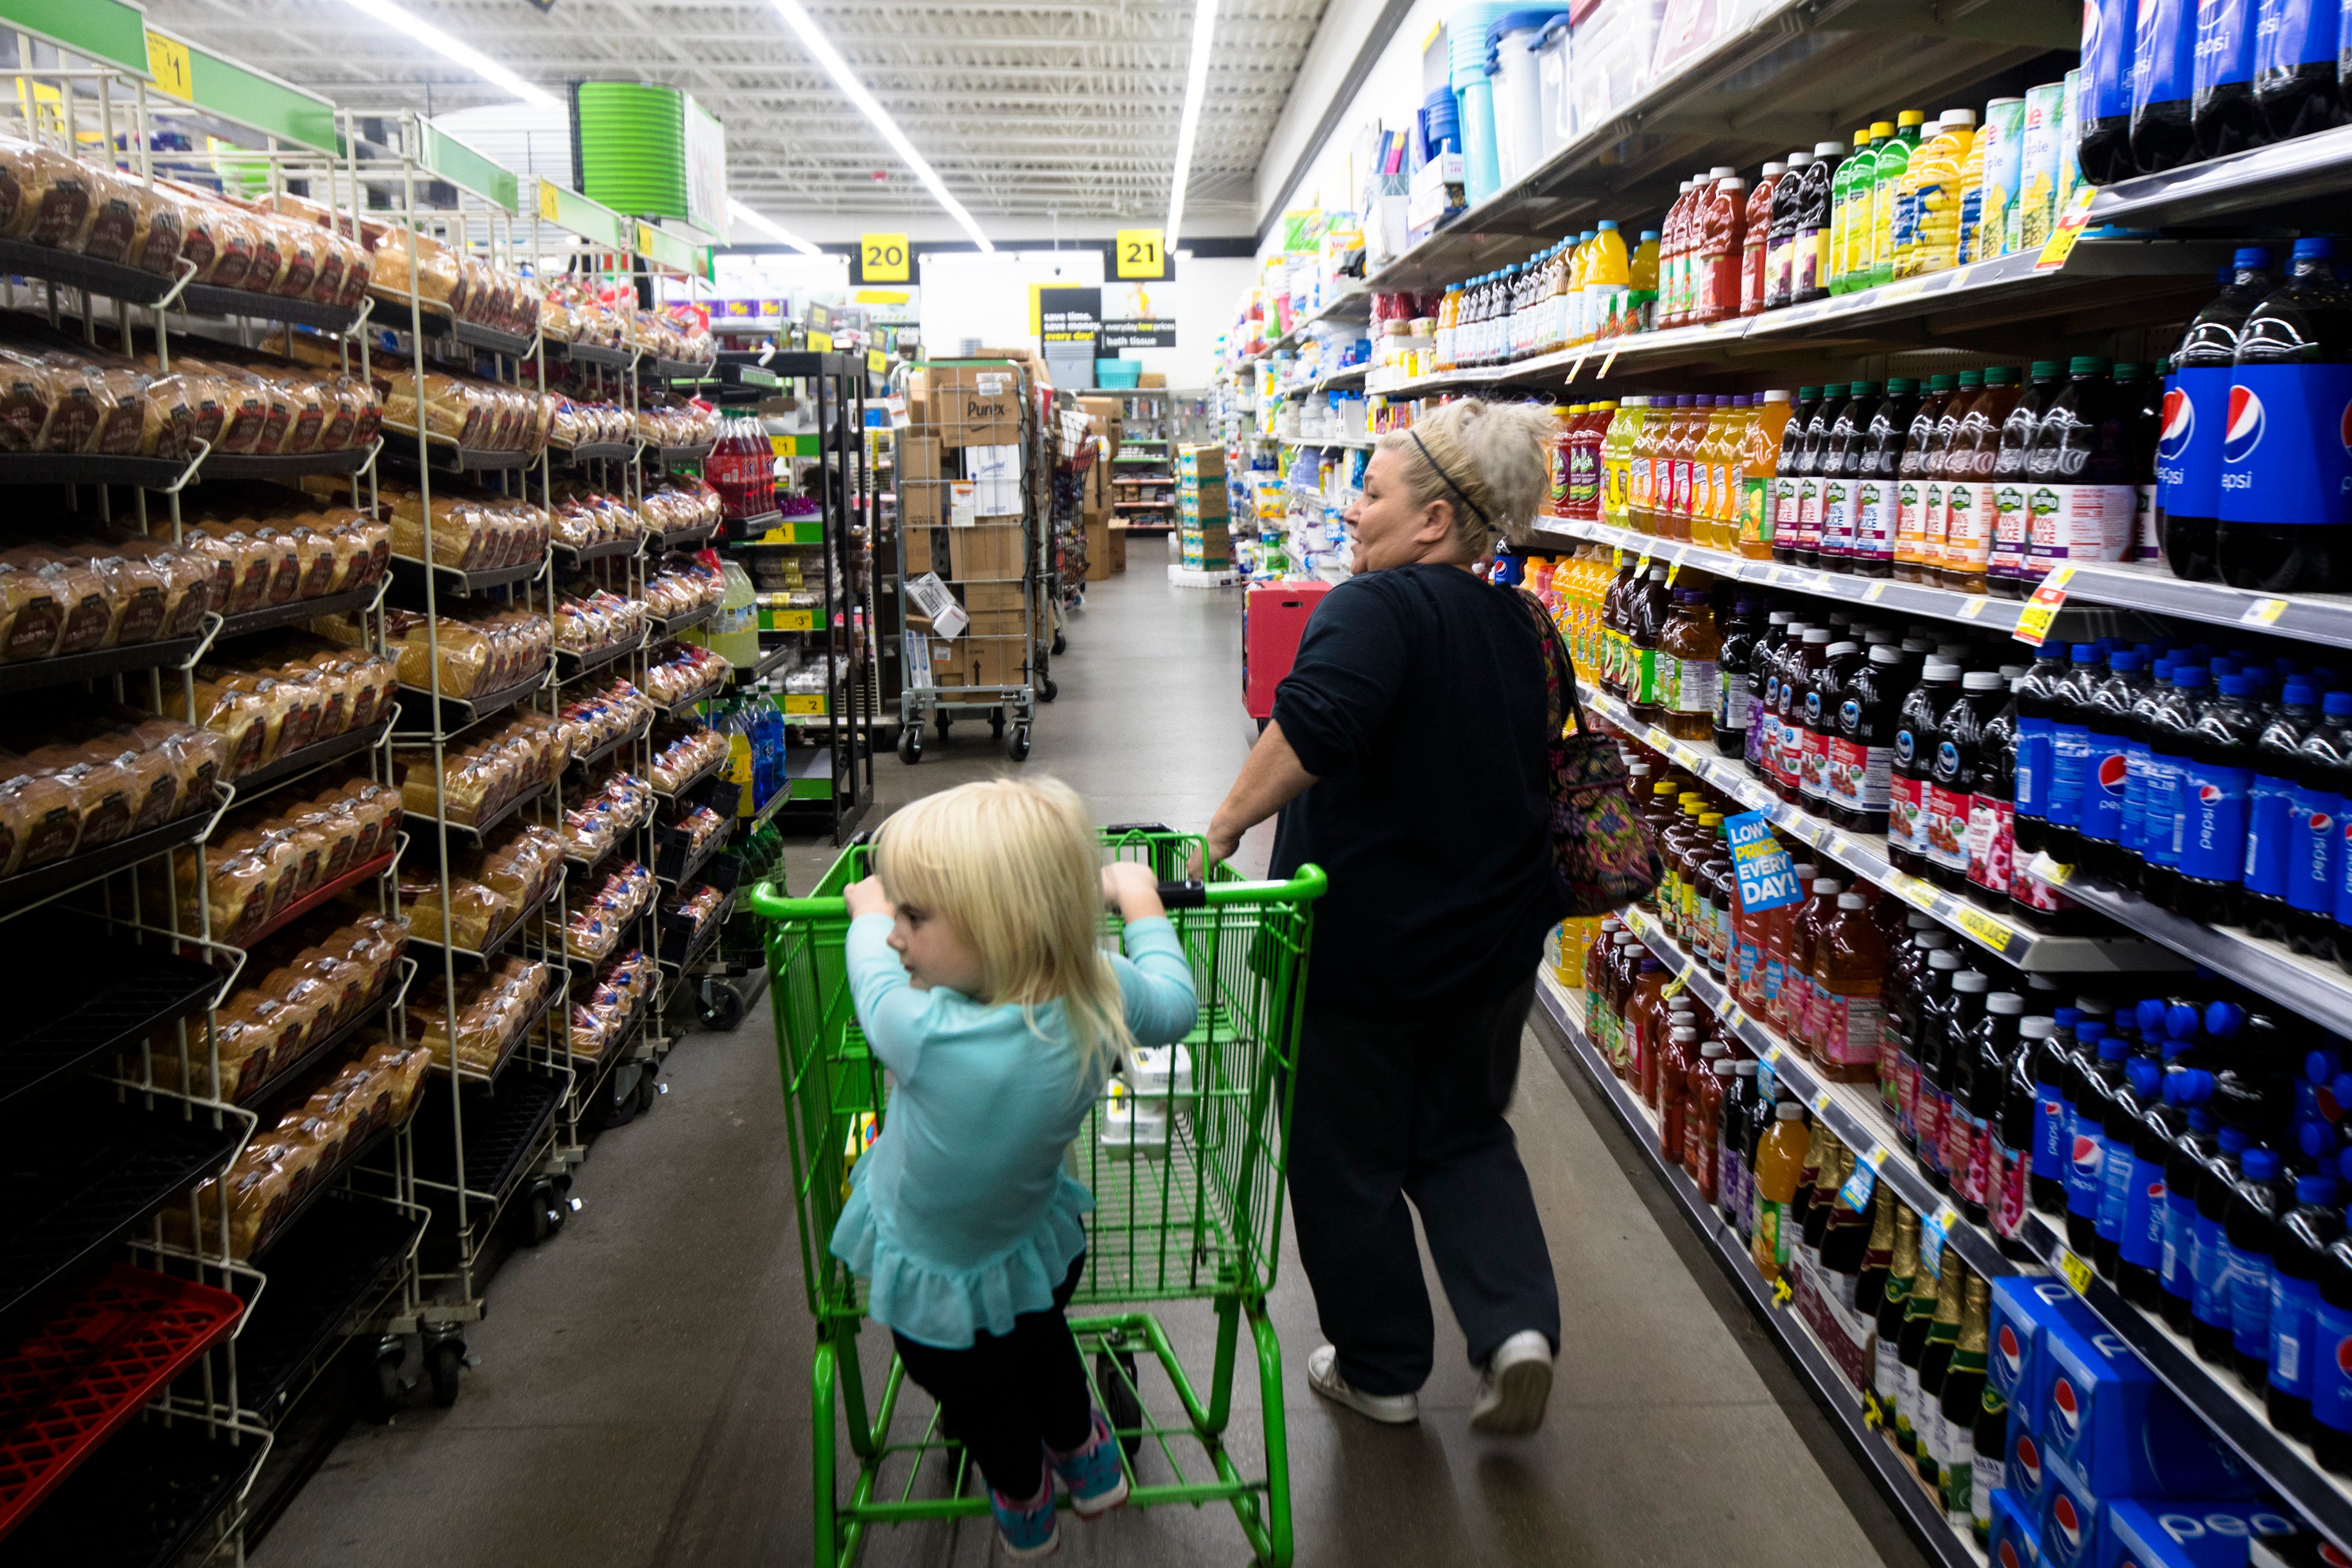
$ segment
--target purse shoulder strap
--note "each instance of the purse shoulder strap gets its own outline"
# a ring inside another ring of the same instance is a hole
[[[1511,591],[1536,623],[1543,646],[1549,671],[1561,694],[1562,711],[1555,737],[1570,722],[1579,734],[1589,732],[1581,711],[1571,657],[1550,614],[1540,599],[1523,587],[1513,587]]]

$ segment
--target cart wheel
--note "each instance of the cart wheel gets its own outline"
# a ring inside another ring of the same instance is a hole
[[[426,1369],[435,1403],[444,1408],[454,1406],[458,1397],[466,1345],[462,1339],[449,1338],[428,1343],[425,1352]]]
[[[1097,1353],[1096,1380],[1102,1396],[1104,1415],[1112,1429],[1119,1434],[1121,1444],[1131,1464],[1142,1445],[1142,1409],[1136,1391],[1137,1363],[1132,1352],[1106,1350]]]
[[[1041,700],[1051,703],[1058,696],[1058,687],[1056,682],[1049,677],[1043,680],[1038,689],[1038,696]]]
[[[721,1033],[730,1032],[741,1025],[746,1012],[743,998],[730,982],[714,981],[709,984],[702,1009],[701,1021],[706,1028]],[[907,748],[902,738],[900,750],[903,758]]]
[[[1051,646],[1051,653],[1058,657],[1066,651],[1066,635],[1061,630],[1057,629],[1055,633]]]
[[[1005,717],[1002,708],[992,710],[990,717],[991,734],[992,739],[1002,740],[1005,727]]]
[[[400,1372],[405,1352],[398,1341],[380,1342],[372,1352],[363,1341],[354,1341],[348,1362],[349,1380],[353,1406],[363,1418],[379,1425],[388,1422],[397,1411],[404,1390]]]
[[[641,1115],[651,1109],[659,1094],[654,1073],[649,1068],[641,1074],[634,1092],[638,1111]]]
[[[902,728],[898,744],[898,753],[902,763],[911,766],[919,763],[922,753],[922,741],[919,725],[909,725]]]
[[[561,1221],[551,1184],[542,1179],[535,1182],[517,1199],[512,1223],[518,1245],[535,1248],[554,1233]]]
[[[935,731],[940,740],[944,742],[950,736],[951,721],[947,714],[941,713],[935,716],[934,722]]]
[[[1015,725],[1010,731],[1005,742],[1006,751],[1012,761],[1024,762],[1028,756],[1031,749],[1031,735],[1029,724],[1024,722]]]

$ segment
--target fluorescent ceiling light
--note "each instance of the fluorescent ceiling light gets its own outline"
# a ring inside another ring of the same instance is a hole
[[[1218,0],[1197,0],[1184,101],[1181,115],[1163,245],[1171,256],[1177,245],[1184,206],[1190,168],[1195,146],[1212,49]]]
[[[818,247],[799,237],[739,200],[730,197],[729,216],[731,222],[749,226],[805,255],[815,256],[823,254]]]
[[[401,33],[527,102],[544,109],[563,109],[562,100],[452,37],[386,0],[347,0],[348,4],[381,24]]]
[[[967,209],[953,196],[936,172],[916,150],[890,115],[860,81],[844,58],[797,0],[772,0],[773,5],[793,28],[803,45],[831,76],[841,91],[872,122],[888,144],[984,253],[992,253],[995,248]]]

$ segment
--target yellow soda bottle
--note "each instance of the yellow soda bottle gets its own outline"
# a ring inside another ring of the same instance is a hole
[[[1630,528],[1633,448],[1643,425],[1647,399],[1637,395],[1622,399],[1604,438],[1601,457],[1602,470],[1602,495],[1601,521],[1615,528]]]
[[[1891,280],[1894,276],[1896,199],[1911,158],[1917,148],[1925,118],[1924,110],[1900,110],[1893,138],[1879,147],[1872,190],[1872,244],[1869,273],[1864,287],[1874,287]]]
[[[1832,294],[1842,294],[1857,286],[1857,278],[1867,275],[1869,195],[1875,163],[1874,140],[1880,135],[1892,136],[1893,126],[1886,121],[1853,132],[1853,153],[1836,168],[1832,176],[1831,262],[1828,285]]]
[[[1580,236],[1577,240],[1570,243],[1566,290],[1568,319],[1562,349],[1571,348],[1587,340],[1589,333],[1584,280],[1589,260],[1589,247]]]
[[[1620,313],[1622,331],[1627,333],[1654,330],[1659,285],[1660,235],[1658,230],[1644,230],[1640,233],[1636,248],[1628,262],[1629,309]]]
[[[1921,277],[1953,267],[1958,262],[1963,164],[1974,136],[1975,112],[1963,109],[1944,111],[1935,131],[1910,157],[1897,195],[1895,278]]]
[[[1601,221],[1591,245],[1586,247],[1588,258],[1581,290],[1585,304],[1581,320],[1583,329],[1579,343],[1593,342],[1608,318],[1610,300],[1630,288],[1631,260],[1616,224],[1611,220]]]

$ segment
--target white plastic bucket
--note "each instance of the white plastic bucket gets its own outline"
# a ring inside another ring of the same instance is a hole
[[[1539,137],[1538,161],[1547,160],[1577,135],[1570,90],[1571,29],[1564,18],[1549,26],[1541,36],[1534,52],[1538,89]]]
[[[1541,161],[1542,121],[1538,71],[1529,47],[1537,42],[1541,29],[1531,26],[1500,35],[1496,50],[1496,67],[1491,76],[1499,182],[1507,187],[1528,174]]]

